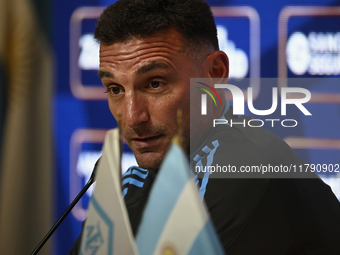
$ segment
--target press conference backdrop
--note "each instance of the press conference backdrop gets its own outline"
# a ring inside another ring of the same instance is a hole
[[[278,0],[274,1],[210,0],[217,23],[220,48],[228,54],[230,62],[230,83],[246,83],[244,89],[248,86],[253,87],[254,97],[254,108],[259,109],[269,109],[272,103],[272,87],[303,87],[313,92],[313,99],[304,105],[313,116],[306,116],[296,107],[288,108],[289,116],[283,118],[278,108],[269,118],[281,120],[273,127],[267,122],[263,126],[286,140],[307,163],[318,165],[333,165],[340,164],[340,91],[339,81],[340,75],[340,1],[317,0],[301,1]],[[97,75],[99,62],[98,55],[98,44],[92,39],[96,20],[105,6],[113,2],[106,0],[59,0],[54,2],[53,14],[54,20],[54,34],[53,39],[56,62],[56,88],[54,98],[54,123],[56,150],[55,218],[59,217],[83,186],[91,174],[94,163],[100,155],[100,151],[106,130],[117,126],[108,108],[107,97]],[[54,238],[53,254],[67,254],[81,230],[81,225],[86,216],[87,203],[91,194],[91,189],[79,203],[58,230]],[[319,176],[332,187],[334,192],[340,200],[340,174],[329,171],[320,171]],[[124,144],[123,170],[136,163],[134,157],[128,147]],[[298,125],[293,128],[287,128],[281,123],[282,119],[294,119]],[[297,86],[295,78],[310,78],[306,85]],[[278,78],[262,84],[255,79],[260,77]],[[260,116],[253,115],[245,106],[246,114],[258,119]]]

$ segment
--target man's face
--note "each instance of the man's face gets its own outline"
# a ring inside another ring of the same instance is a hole
[[[182,37],[175,29],[170,32],[163,32],[146,39],[134,38],[126,42],[100,46],[100,68],[99,75],[108,92],[108,99],[110,111],[117,120],[119,108],[121,112],[121,125],[126,142],[134,153],[138,163],[141,167],[149,169],[158,169],[169,146],[172,138],[177,132],[177,110],[182,109],[182,123],[184,143],[184,147],[189,153],[190,119],[190,78],[203,77],[202,68],[193,65],[193,61],[188,52],[184,50],[184,41]]]

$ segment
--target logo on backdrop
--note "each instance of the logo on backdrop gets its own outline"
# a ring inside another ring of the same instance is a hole
[[[306,36],[303,32],[294,32],[289,38],[287,44],[286,51],[288,68],[296,75],[304,75],[306,72],[310,75],[340,75],[340,32],[335,33],[327,32],[326,33],[320,32],[319,33],[311,32]]]

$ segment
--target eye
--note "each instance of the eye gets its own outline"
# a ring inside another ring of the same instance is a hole
[[[123,88],[122,88],[118,86],[112,86],[108,88],[106,92],[107,94],[108,92],[110,96],[116,96],[124,92]]]
[[[159,88],[161,86],[161,82],[159,81],[151,81],[150,86],[153,88]]]

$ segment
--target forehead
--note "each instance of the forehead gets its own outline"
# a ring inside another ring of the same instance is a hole
[[[128,61],[133,62],[133,61],[140,62],[146,59],[157,57],[168,59],[172,58],[180,54],[183,55],[183,54],[187,55],[186,48],[186,42],[183,37],[180,33],[173,29],[173,30],[157,33],[151,36],[146,38],[132,37],[129,41],[119,42],[110,45],[100,44],[100,67],[104,67],[108,65],[114,66],[119,63]]]

